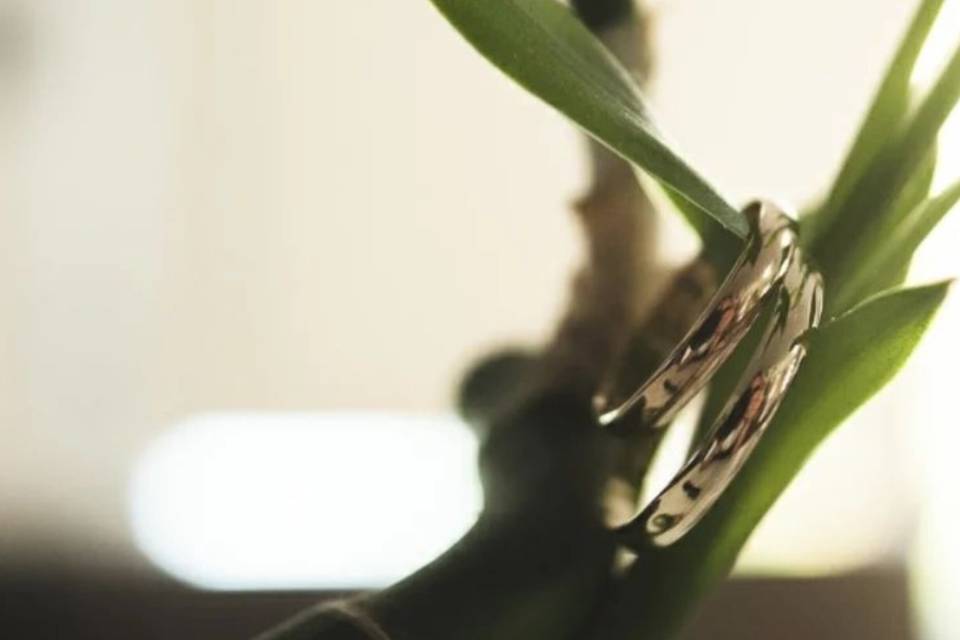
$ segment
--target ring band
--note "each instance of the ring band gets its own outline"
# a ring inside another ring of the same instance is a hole
[[[759,344],[729,400],[705,438],[682,469],[660,493],[628,523],[618,528],[624,545],[636,549],[646,545],[667,546],[677,541],[699,522],[737,475],[775,414],[806,353],[803,336],[818,325],[822,311],[823,279],[805,263],[793,220],[769,202],[755,202],[744,210],[753,229],[746,247],[700,318],[666,360],[636,391],[618,403],[614,403],[615,392],[599,392],[593,401],[599,423],[618,432],[664,428],[684,405],[702,389],[745,336],[772,295],[777,296],[773,312]],[[616,389],[616,379],[603,389]]]

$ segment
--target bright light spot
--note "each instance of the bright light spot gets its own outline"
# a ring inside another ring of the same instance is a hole
[[[924,87],[929,87],[939,75],[960,41],[960,0],[945,0],[938,17],[923,47],[912,76],[912,81]]]
[[[181,580],[203,587],[217,589],[278,589],[376,587],[399,579],[441,553],[471,526],[481,507],[481,494],[476,472],[476,443],[470,431],[453,417],[401,416],[381,413],[277,414],[236,413],[201,416],[186,421],[160,437],[147,450],[136,467],[130,490],[131,521],[137,544],[154,563]]]
[[[648,504],[669,483],[686,462],[698,421],[698,417],[704,405],[705,393],[699,393],[680,412],[667,431],[650,464],[641,493],[641,504]]]
[[[955,287],[945,301],[935,321],[918,350],[913,365],[915,385],[912,410],[916,453],[915,467],[922,484],[920,491],[924,498],[924,509],[913,560],[916,603],[926,639],[934,640],[953,640],[960,625],[960,613],[955,605],[960,599],[960,500],[957,491],[957,452],[960,448],[957,416],[951,405],[956,397],[957,365],[960,360],[960,298]],[[911,272],[911,280],[924,282],[960,274],[960,257],[955,244],[960,235],[960,210],[955,210],[945,218],[919,251]],[[940,139],[955,151],[960,148],[960,136]]]
[[[915,467],[921,480],[924,505],[919,534],[912,559],[916,603],[925,638],[932,640],[953,640],[960,623],[960,615],[955,604],[960,600],[960,499],[957,492],[957,466],[956,453],[960,448],[956,413],[949,407],[956,395],[956,364],[960,359],[960,337],[956,334],[960,323],[960,301],[955,292],[948,298],[920,349],[915,362],[916,380],[914,415],[916,454]],[[952,243],[960,232],[958,212],[942,224],[951,224],[954,234],[934,234],[919,255],[915,271],[940,275],[945,266],[955,274],[960,272],[960,260]]]
[[[960,618],[956,605],[960,599],[960,551],[957,544],[960,539],[960,517],[957,512],[959,506],[956,496],[943,488],[938,490],[934,488],[930,493],[913,557],[913,572],[914,602],[919,611],[923,635],[926,640],[955,640]],[[945,478],[946,473],[940,473],[941,479],[955,483],[955,478]],[[943,471],[942,459],[937,461],[937,467]]]
[[[914,405],[912,409],[916,450],[915,466],[921,479],[924,510],[912,559],[916,603],[924,639],[947,640],[955,638],[960,619],[956,604],[960,599],[960,501],[957,494],[956,455],[960,445],[956,414],[948,406],[956,395],[956,366],[960,359],[960,300],[955,289],[945,302],[914,359],[915,382]],[[919,250],[911,270],[911,281],[929,281],[960,275],[960,256],[955,245],[960,234],[960,210],[948,215]],[[948,0],[920,61],[915,79],[928,87],[960,43],[960,0]],[[935,193],[960,178],[960,110],[955,109],[940,133],[938,167],[934,182]]]

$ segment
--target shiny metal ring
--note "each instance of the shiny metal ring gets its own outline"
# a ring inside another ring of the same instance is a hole
[[[808,267],[799,246],[795,222],[769,202],[755,202],[745,209],[753,231],[743,252],[697,322],[659,368],[633,393],[616,403],[617,394],[603,390],[594,400],[599,423],[620,431],[663,428],[689,400],[701,390],[745,336],[771,295],[776,298],[772,315],[759,344],[734,391],[705,438],[682,469],[648,506],[619,530],[625,545],[635,549],[645,545],[666,546],[676,542],[699,522],[727,488],[754,449],[779,406],[806,352],[803,338],[810,329],[818,325],[822,311],[823,284],[820,275]],[[617,389],[615,380],[603,389]]]

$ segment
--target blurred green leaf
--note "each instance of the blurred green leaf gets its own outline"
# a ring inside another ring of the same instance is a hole
[[[889,224],[882,219],[895,212],[895,202],[913,178],[924,171],[924,161],[934,147],[939,130],[960,99],[960,48],[958,48],[931,90],[901,131],[895,135],[889,148],[883,155],[883,161],[878,163],[859,181],[829,228],[824,228],[811,246],[812,252],[821,263],[828,288],[846,275],[835,267],[848,251],[851,240],[856,239],[873,224]]]
[[[936,171],[939,152],[938,144],[934,143],[928,151],[923,161],[918,167],[913,177],[908,181],[892,206],[890,218],[893,221],[899,220],[906,215],[929,196]]]
[[[894,227],[884,234],[882,245],[853,263],[836,290],[832,300],[834,308],[841,309],[846,308],[887,286],[900,283],[908,270],[913,254],[920,244],[946,214],[953,210],[960,201],[960,179],[942,193],[919,204],[908,214],[897,219]]]
[[[953,111],[960,99],[960,46],[958,46],[927,96],[919,106],[906,128],[898,138],[894,151],[901,156],[897,167],[902,167],[896,172],[896,177],[902,180],[911,173],[911,169],[921,162],[923,158],[936,141],[936,137],[946,119]]]
[[[893,377],[914,349],[946,295],[950,283],[937,284],[888,292],[873,298],[809,336],[809,354],[772,424],[748,462],[705,519],[686,537],[671,547],[646,550],[639,556],[618,597],[617,615],[606,624],[601,638],[669,638],[679,628],[694,603],[729,572],[752,531],[822,440]],[[658,576],[655,585],[650,584],[650,575]],[[812,521],[810,527],[824,526],[821,522]]]
[[[748,234],[748,225],[743,215],[729,204],[702,178],[673,151],[652,121],[637,84],[631,76],[567,8],[555,0],[432,0],[435,5],[475,48],[515,81],[567,116],[595,138],[660,181],[663,185],[711,216],[732,233],[742,238]]]
[[[889,67],[871,106],[839,172],[825,204],[816,214],[805,220],[808,239],[812,241],[839,215],[842,203],[847,199],[855,185],[883,150],[890,138],[890,133],[900,128],[908,109],[910,78],[923,45],[942,6],[944,0],[923,0],[920,5]]]
[[[864,262],[873,262],[872,255],[884,254],[891,249],[890,243],[895,241],[895,232],[904,225],[904,221],[915,208],[925,201],[929,194],[936,168],[938,148],[935,143],[928,152],[926,158],[886,212],[882,213],[861,228],[857,234],[848,238],[843,250],[821,255],[818,265],[820,271],[831,284],[825,301],[827,317],[841,313],[869,295],[902,283],[906,275],[906,264],[900,273],[885,269],[870,281],[872,286],[866,289],[860,288],[865,282],[853,284],[852,280],[862,268]],[[853,289],[858,289],[857,295],[852,297]]]

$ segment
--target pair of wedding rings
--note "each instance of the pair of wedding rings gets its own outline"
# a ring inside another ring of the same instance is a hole
[[[700,392],[743,339],[769,302],[773,307],[759,343],[734,390],[711,427],[690,458],[668,485],[630,521],[619,528],[624,544],[635,549],[645,545],[669,546],[690,531],[710,510],[737,475],[769,425],[806,353],[804,334],[818,325],[822,310],[823,285],[821,276],[808,266],[798,242],[797,227],[793,220],[770,202],[754,202],[744,210],[752,229],[741,255],[697,321],[657,370],[633,392],[622,393],[622,381],[611,379],[594,398],[597,419],[607,430],[622,433],[665,428],[687,402]]]

